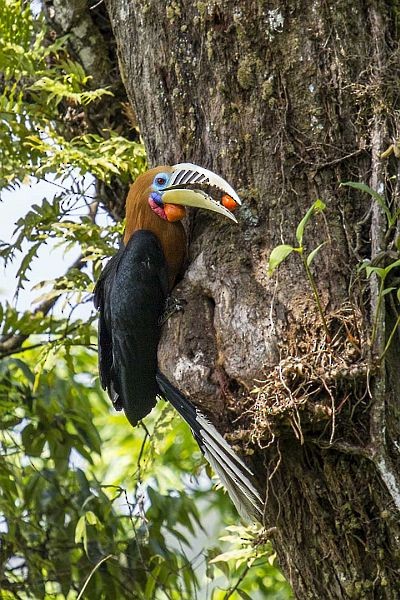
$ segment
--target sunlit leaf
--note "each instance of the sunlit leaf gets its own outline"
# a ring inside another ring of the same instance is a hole
[[[341,183],[341,186],[345,186],[350,187],[357,190],[368,193],[378,204],[384,212],[387,218],[390,227],[394,222],[389,208],[388,207],[385,198],[375,190],[370,187],[364,183],[360,182],[355,182],[350,181]]]
[[[294,251],[293,247],[289,245],[284,244],[278,246],[273,249],[270,255],[268,263],[268,274],[271,275],[280,264]]]
[[[319,245],[312,251],[310,253],[307,257],[307,258],[306,262],[309,267],[312,263],[315,257],[323,246],[328,242],[325,241]]]
[[[313,215],[323,211],[326,207],[325,203],[321,199],[317,199],[308,210],[307,212],[297,227],[296,232],[296,239],[300,247],[303,245],[303,241],[304,231],[306,226],[310,219]]]

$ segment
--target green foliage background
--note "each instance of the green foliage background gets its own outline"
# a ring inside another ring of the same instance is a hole
[[[40,284],[40,299],[34,311],[20,311],[15,304],[1,302],[0,419],[0,599],[147,598],[165,599],[290,598],[289,588],[275,567],[271,548],[257,529],[241,526],[227,496],[207,477],[200,452],[188,429],[169,407],[162,402],[138,429],[132,431],[123,415],[112,411],[97,379],[95,313],[87,307],[85,318],[76,318],[77,305],[91,306],[90,293],[101,268],[101,259],[115,250],[122,225],[103,218],[101,228],[97,222],[102,210],[95,194],[87,194],[87,174],[106,184],[116,177],[124,183],[133,180],[146,164],[143,145],[108,130],[96,135],[87,128],[73,136],[68,115],[96,110],[97,104],[113,97],[109,89],[93,89],[81,66],[69,57],[66,38],[50,39],[43,18],[32,16],[29,3],[12,0],[0,0],[0,191],[43,180],[56,181],[58,193],[33,206],[16,224],[14,239],[1,241],[1,257],[6,267],[11,261],[18,264],[16,292],[29,284],[39,249],[57,243],[65,249],[79,248],[80,259],[55,281]]]

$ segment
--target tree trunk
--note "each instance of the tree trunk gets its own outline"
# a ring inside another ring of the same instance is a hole
[[[344,181],[364,182],[387,195],[392,215],[398,206],[397,157],[379,158],[393,140],[398,100],[399,52],[395,42],[400,8],[397,2],[293,1],[277,5],[261,1],[207,0],[203,2],[140,0],[106,0],[119,54],[121,73],[152,164],[198,163],[223,175],[243,198],[238,227],[199,210],[189,218],[190,243],[186,273],[174,294],[187,300],[187,309],[167,322],[160,350],[161,367],[191,399],[211,412],[218,427],[247,452],[266,495],[265,520],[284,571],[298,598],[398,598],[400,560],[399,403],[398,330],[383,360],[379,359],[397,319],[398,301],[388,293],[380,303],[377,279],[356,270],[363,260],[371,258],[382,268],[397,258],[397,223],[389,231],[383,208],[368,194],[338,185]],[[271,278],[266,271],[271,250],[283,242],[296,245],[295,228],[315,199],[322,198],[328,208],[309,222],[304,239],[307,253],[325,241],[311,265],[326,325],[325,330],[300,253],[292,253]]]

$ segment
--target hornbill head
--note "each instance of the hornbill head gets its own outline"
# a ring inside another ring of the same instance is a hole
[[[241,202],[235,190],[220,176],[205,168],[189,163],[182,163],[172,166],[162,166],[156,167],[140,175],[131,186],[126,203],[126,226],[123,240],[126,247],[134,232],[141,229],[152,231],[160,241],[168,266],[170,287],[172,287],[182,267],[186,252],[186,237],[184,228],[181,222],[185,215],[185,207],[191,207],[202,208],[219,213],[236,222],[238,222],[232,212]]]
[[[185,214],[185,206],[207,209],[222,214],[236,222],[238,222],[231,211],[241,204],[240,199],[235,191],[223,178],[209,170],[190,163],[182,163],[169,167],[157,167],[151,186],[151,192],[148,200],[151,208],[158,216],[171,222],[182,219]],[[222,194],[221,201],[211,195]]]
[[[189,163],[182,163],[172,166],[160,166],[149,170],[139,176],[131,187],[127,200],[126,213],[128,228],[128,222],[144,212],[148,206],[155,215],[168,222],[180,221],[185,215],[185,206],[190,207],[202,208],[223,214],[230,219],[237,222],[232,212],[242,202],[234,189],[220,176],[205,168]]]

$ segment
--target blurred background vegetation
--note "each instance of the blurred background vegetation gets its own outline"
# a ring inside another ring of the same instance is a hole
[[[13,239],[2,239],[0,248],[4,271],[0,288],[15,288],[14,300],[1,299],[0,381],[0,599],[79,598],[211,599],[264,598],[283,600],[291,597],[290,588],[274,565],[274,555],[261,529],[241,526],[231,502],[206,471],[201,454],[188,428],[163,401],[135,431],[121,414],[114,412],[100,387],[97,372],[96,316],[91,303],[91,292],[102,267],[102,259],[115,251],[123,226],[103,197],[112,185],[124,187],[146,168],[146,157],[135,126],[128,137],[113,129],[96,130],[91,125],[98,111],[115,101],[112,89],[95,89],[82,67],[68,52],[68,39],[50,31],[37,4],[12,0],[0,0],[0,175],[1,211],[14,213],[22,196],[30,196],[37,183],[47,181],[41,201],[34,203],[16,223]],[[39,261],[50,264],[55,246],[75,260],[53,280],[32,284]],[[18,299],[27,288],[34,308]]]

